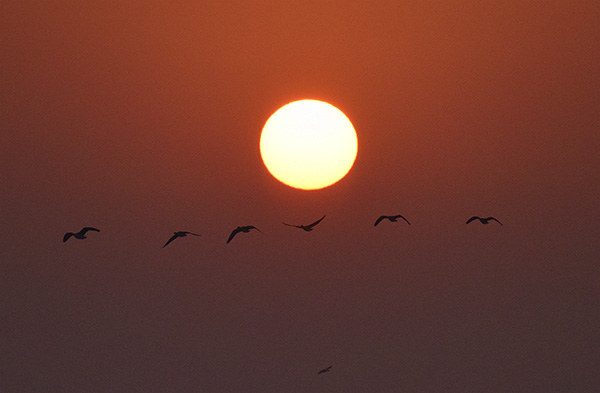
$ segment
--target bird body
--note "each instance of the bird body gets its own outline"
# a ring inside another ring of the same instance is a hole
[[[329,372],[332,367],[333,366],[329,366],[319,371],[318,372],[317,374],[321,374],[327,372]]]
[[[259,229],[251,225],[247,225],[249,226],[239,226],[231,232],[231,233],[226,243],[229,243],[238,233],[242,232],[246,233],[250,232],[251,229],[254,229],[260,232],[261,232]]]
[[[398,222],[396,221],[400,218],[407,222],[407,224],[411,225],[410,224],[410,223],[406,218],[401,215],[389,216],[382,215],[375,221],[374,226],[377,226],[382,220],[387,219],[391,222]]]
[[[66,233],[63,238],[63,242],[65,242],[71,237],[82,240],[82,239],[86,239],[86,233],[89,231],[93,231],[100,232],[100,230],[96,228],[90,227],[84,227],[78,232],[77,233],[69,232]]]
[[[191,233],[193,232],[183,231],[176,231],[171,238],[167,241],[163,247],[163,248],[176,239],[176,238],[183,237],[188,236],[186,235],[200,236],[199,234]]]
[[[296,225],[288,224],[284,222],[283,224],[289,226],[295,227],[301,229],[308,232],[313,230],[313,227],[320,223],[326,216],[325,214],[323,217],[322,217],[318,220],[308,225]]]
[[[473,221],[475,220],[479,220],[482,224],[489,224],[490,221],[495,221],[499,223],[501,225],[503,225],[500,221],[493,217],[491,217],[483,218],[478,216],[474,216],[467,220],[466,224],[468,224]]]

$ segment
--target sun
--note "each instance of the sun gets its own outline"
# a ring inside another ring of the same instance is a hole
[[[260,137],[260,152],[266,168],[276,179],[289,186],[305,190],[313,190],[327,187],[341,180],[353,166],[357,154],[358,144],[356,132],[352,124],[342,111],[330,104],[322,101],[305,99],[289,103],[273,113],[264,126]]]

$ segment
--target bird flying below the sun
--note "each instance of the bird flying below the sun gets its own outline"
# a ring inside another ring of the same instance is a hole
[[[374,226],[377,226],[382,220],[387,219],[391,222],[398,222],[396,221],[400,218],[407,222],[410,226],[410,223],[406,218],[401,215],[390,216],[382,215],[375,221]]]
[[[100,232],[100,230],[96,228],[92,227],[84,227],[78,232],[77,233],[69,232],[66,233],[63,238],[63,242],[66,242],[70,237],[74,237],[77,239],[86,239],[86,234],[89,230],[90,231]]]
[[[199,236],[201,235],[193,233],[192,232],[184,231],[176,231],[171,238],[167,241],[163,247],[163,248],[176,239],[180,237],[184,237],[188,235]]]
[[[289,226],[295,227],[301,229],[308,232],[313,230],[313,227],[320,223],[326,216],[325,214],[323,217],[322,217],[318,220],[308,225],[296,225],[288,224],[284,222],[283,224]]]
[[[321,374],[327,372],[329,372],[332,367],[333,366],[329,366],[319,371],[318,372],[317,374]]]
[[[487,224],[491,221],[495,221],[499,223],[501,225],[503,225],[500,221],[493,217],[491,217],[483,218],[478,216],[474,216],[467,220],[466,224],[468,224],[473,221],[475,220],[479,220],[482,224]]]
[[[250,230],[254,229],[260,232],[261,232],[259,229],[251,225],[247,225],[249,226],[239,226],[231,232],[231,233],[226,243],[229,243],[238,233],[242,232],[246,233],[250,232]]]

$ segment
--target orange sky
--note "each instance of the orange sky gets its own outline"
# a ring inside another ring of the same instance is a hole
[[[380,1],[375,5],[336,1],[273,2],[251,0],[226,3],[132,1],[113,5],[72,2],[5,2],[0,5],[0,125],[1,129],[0,266],[2,355],[0,391],[147,392],[179,391],[242,392],[527,391],[598,391],[599,250],[600,86],[600,6],[594,1],[519,2],[515,1]],[[303,97],[324,100],[343,110],[358,131],[359,149],[354,167],[344,180],[325,190],[306,192],[286,187],[270,176],[261,161],[258,145],[262,125],[278,107]],[[102,229],[84,241],[60,242],[64,233],[89,225]],[[243,234],[229,245],[224,243],[233,227],[251,223],[264,232]],[[311,234],[281,225],[282,221],[308,224],[325,214],[326,218]],[[498,217],[505,226],[463,224],[474,214]],[[403,214],[413,225],[385,223],[372,227],[380,214]],[[162,250],[173,230],[197,231],[202,237],[180,239]],[[315,372],[331,364],[331,372],[317,376]]]

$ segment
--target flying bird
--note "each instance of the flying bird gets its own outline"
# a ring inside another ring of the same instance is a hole
[[[90,227],[84,227],[78,232],[77,233],[69,232],[66,233],[63,238],[63,242],[65,242],[72,236],[76,238],[77,239],[86,239],[86,233],[89,231],[93,231],[100,232],[100,230],[96,228]]]
[[[247,226],[239,226],[231,232],[231,233],[226,243],[229,243],[238,233],[242,232],[246,233],[250,232],[251,229],[255,229],[260,232],[261,232],[259,229],[251,225]]]
[[[170,243],[177,238],[188,236],[186,235],[200,236],[199,234],[191,233],[193,232],[181,231],[176,231],[178,232],[174,232],[173,236],[167,241],[163,247],[163,248],[167,246]]]
[[[492,220],[497,222],[501,225],[503,225],[500,221],[493,217],[482,218],[477,216],[474,216],[467,220],[466,224],[468,224],[473,221],[475,220],[479,220],[482,224],[487,224]]]
[[[327,372],[329,372],[332,367],[333,366],[329,366],[319,371],[318,372],[317,374],[321,374]]]
[[[301,229],[308,232],[313,230],[313,227],[320,223],[325,217],[325,215],[316,221],[311,224],[307,225],[296,225],[288,224],[284,222],[283,224],[289,226],[295,227]]]
[[[382,220],[387,219],[391,222],[398,222],[396,221],[400,218],[407,222],[410,226],[410,223],[406,218],[401,215],[389,216],[382,215],[375,221],[374,226],[377,226]]]

